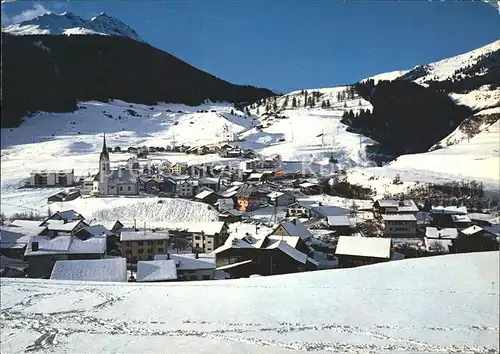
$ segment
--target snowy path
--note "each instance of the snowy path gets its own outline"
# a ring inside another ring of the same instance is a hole
[[[131,284],[57,282],[23,279],[1,280],[1,329],[2,353],[16,353],[32,351],[45,352],[191,352],[200,350],[206,352],[222,351],[232,353],[251,352],[289,353],[295,351],[369,353],[401,352],[406,353],[498,353],[498,315],[498,252],[464,255],[455,255],[397,262],[348,270],[325,271],[303,274],[224,281],[157,284]]]

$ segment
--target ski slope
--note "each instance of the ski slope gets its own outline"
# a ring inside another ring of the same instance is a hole
[[[80,102],[78,111],[67,113],[54,113],[40,112],[24,120],[19,128],[1,129],[1,195],[2,211],[7,215],[19,212],[35,212],[45,215],[47,211],[47,198],[60,190],[54,189],[19,189],[28,179],[32,170],[74,169],[76,177],[97,173],[99,153],[102,147],[102,135],[106,134],[108,147],[114,148],[118,146],[125,150],[129,147],[154,146],[166,147],[173,144],[195,146],[222,143],[226,140],[225,130],[235,136],[239,141],[233,144],[245,149],[250,148],[265,156],[280,154],[284,160],[305,161],[315,162],[314,172],[318,172],[318,166],[323,166],[323,173],[328,174],[337,169],[328,161],[333,155],[338,161],[338,167],[342,168],[371,165],[364,154],[364,147],[373,141],[358,135],[346,132],[346,127],[339,122],[344,109],[320,109],[288,111],[289,119],[264,121],[255,116],[247,116],[227,103],[209,103],[195,107],[176,104],[161,104],[149,106],[118,101],[105,102]],[[202,155],[190,155],[166,152],[149,156],[153,163],[159,163],[166,159],[173,163],[182,161],[192,164],[211,162],[227,163],[235,160],[222,158],[216,154]],[[124,164],[132,155],[128,153],[111,153],[110,157],[112,169]],[[139,203],[141,199],[127,198],[116,198],[118,204],[131,208],[131,203]],[[102,205],[92,204],[97,210],[106,209],[108,203],[103,201]],[[75,205],[75,210],[86,209],[86,205]],[[258,124],[267,124],[269,128],[257,129]],[[359,106],[359,102],[351,101],[348,106]],[[136,211],[138,216],[145,217],[142,212]],[[154,221],[165,221],[161,217]],[[126,215],[117,211],[117,215]]]
[[[27,349],[42,352],[91,352],[122,353],[126,352],[175,353],[213,352],[236,353],[291,353],[307,351],[322,353],[498,353],[499,317],[499,252],[487,252],[405,260],[364,267],[235,280],[147,284],[78,282],[1,278],[2,353],[24,353]]]

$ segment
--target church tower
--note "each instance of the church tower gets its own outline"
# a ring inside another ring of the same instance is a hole
[[[102,150],[100,154],[99,165],[99,174],[100,178],[99,183],[99,194],[104,195],[108,195],[108,180],[110,176],[110,160],[109,155],[106,144],[105,134],[104,134]]]

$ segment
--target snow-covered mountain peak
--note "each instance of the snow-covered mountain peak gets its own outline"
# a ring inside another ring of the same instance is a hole
[[[66,12],[59,14],[52,12],[48,12],[33,19],[8,26],[3,31],[15,35],[34,35],[41,34],[64,35],[76,35],[93,34],[128,37],[138,41],[144,42],[135,31],[123,22],[103,12],[89,20],[82,19],[81,17],[70,12]]]

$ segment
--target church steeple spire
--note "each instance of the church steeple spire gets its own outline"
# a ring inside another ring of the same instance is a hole
[[[102,150],[100,156],[100,160],[104,159],[102,158],[104,157],[108,159],[109,161],[109,154],[107,149],[106,142],[105,133],[103,139],[103,143]]]

